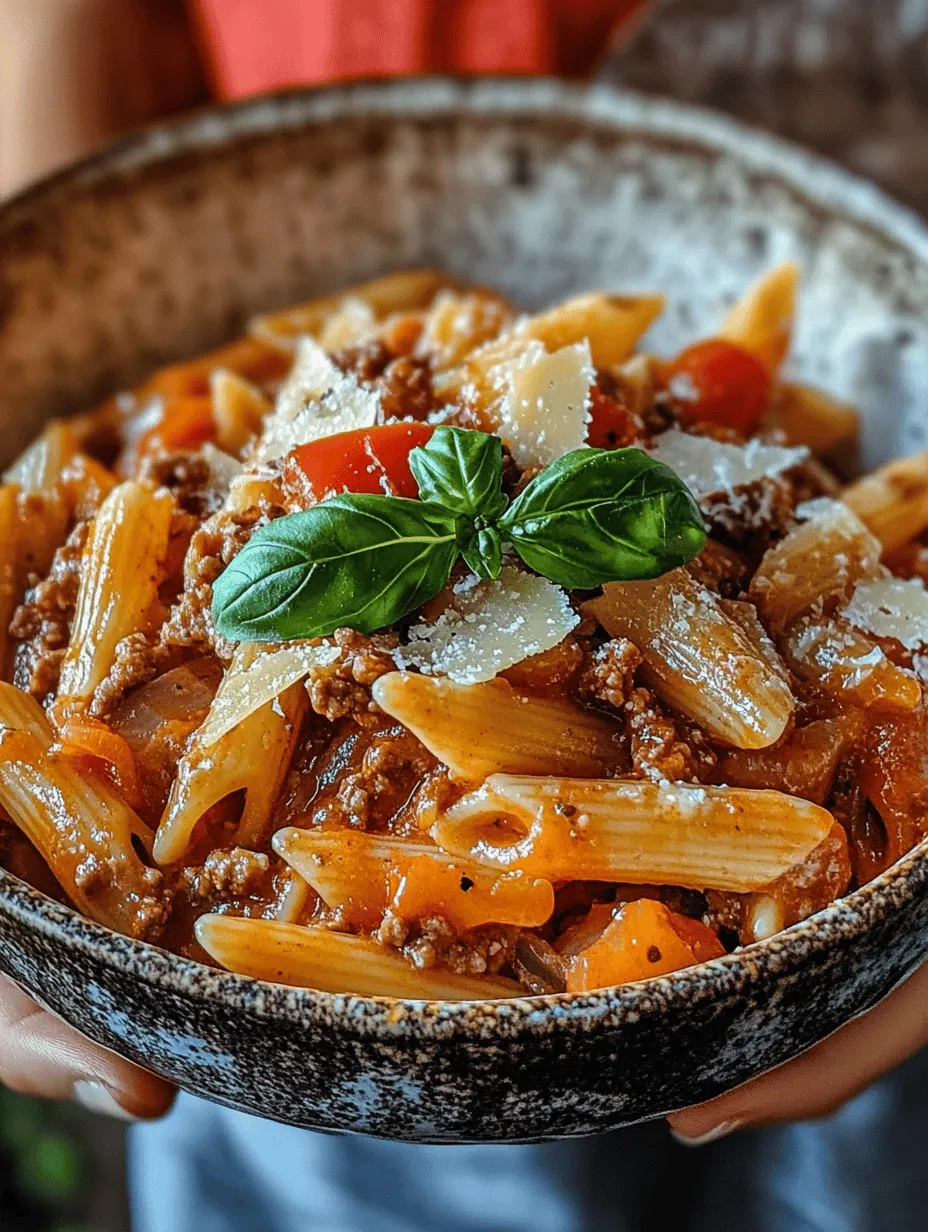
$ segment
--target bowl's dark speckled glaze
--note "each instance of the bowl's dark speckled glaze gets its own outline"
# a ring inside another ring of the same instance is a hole
[[[590,286],[666,290],[671,309],[654,336],[662,350],[709,331],[746,280],[778,258],[796,255],[808,274],[794,362],[798,374],[865,404],[869,460],[928,443],[928,235],[919,223],[873,190],[812,158],[704,113],[605,91],[583,92],[547,83],[500,82],[469,86],[436,81],[297,94],[206,114],[132,139],[0,208],[0,410],[8,457],[53,413],[79,408],[166,360],[195,352],[236,332],[248,314],[394,268],[428,263],[501,287],[529,307]],[[0,873],[0,967],[87,1035],[204,1096],[294,1124],[437,1142],[524,1140],[603,1131],[707,1098],[798,1053],[880,999],[928,954],[928,859],[915,851],[873,884],[769,943],[680,974],[611,992],[467,1005],[427,1005],[325,995],[262,984],[210,970],[109,933]]]

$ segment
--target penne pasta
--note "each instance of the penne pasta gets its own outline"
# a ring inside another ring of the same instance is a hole
[[[913,457],[895,460],[846,488],[842,495],[843,500],[882,543],[885,554],[891,554],[922,534],[928,527],[928,451]]]
[[[244,378],[227,369],[219,368],[211,373],[210,384],[213,417],[216,429],[216,442],[220,449],[238,458],[250,440],[260,435],[264,419],[271,412],[272,404],[262,391]]]
[[[853,701],[869,710],[914,711],[919,705],[922,695],[921,685],[915,674],[898,666],[887,657],[879,645],[859,632],[845,619],[836,617],[831,619],[810,618],[796,622],[782,642],[784,657],[789,669],[803,680],[815,682],[828,694],[840,700]]]
[[[183,859],[198,823],[212,807],[239,790],[245,793],[245,807],[231,840],[237,845],[253,848],[263,835],[288,768],[302,718],[308,705],[305,690],[297,683],[246,716],[216,740],[197,732],[180,762],[170,796],[155,837],[153,852],[157,864],[168,865]],[[209,716],[203,726],[209,728]]]
[[[40,437],[24,451],[3,475],[3,483],[16,485],[23,493],[53,499],[57,494],[62,473],[78,451],[77,439],[69,426],[57,419],[48,424]]]
[[[797,262],[786,261],[760,277],[736,303],[718,334],[721,339],[742,347],[759,357],[772,372],[776,372],[782,364],[790,345],[795,314],[800,271]]]
[[[505,300],[496,293],[480,290],[461,293],[445,290],[439,292],[425,317],[422,333],[416,348],[417,353],[428,357],[437,373],[444,372],[460,364],[470,352],[509,328],[512,322],[512,312]]]
[[[538,778],[498,774],[447,810],[431,829],[432,836],[443,849],[497,869],[514,869],[550,880],[598,880],[744,892],[762,888],[808,856],[832,829],[833,817],[820,806],[778,792],[637,781]]]
[[[848,600],[858,582],[881,576],[881,545],[854,512],[839,501],[822,499],[805,506],[808,517],[765,553],[750,584],[749,595],[767,626],[775,633],[785,630],[795,619],[817,606]]]
[[[773,646],[760,647],[736,620],[727,615],[710,591],[701,586],[686,569],[677,569],[653,581],[605,584],[602,597],[588,602],[582,610],[594,616],[613,638],[629,638],[643,655],[643,670],[650,684],[667,704],[700,723],[716,737],[738,748],[764,748],[781,738],[795,707],[782,667],[777,665]]]
[[[364,302],[378,320],[395,313],[427,308],[441,290],[453,288],[453,281],[441,271],[424,269],[390,274],[353,288],[349,293],[341,292],[317,298],[305,304],[279,312],[254,318],[249,325],[249,332],[253,338],[283,350],[294,350],[300,337],[306,335],[318,336],[330,318],[335,315],[348,299]]]
[[[509,387],[511,374],[521,360],[528,358],[535,352],[552,354],[572,346],[588,347],[592,366],[602,369],[615,367],[630,357],[637,343],[661,313],[665,298],[656,295],[626,296],[595,293],[574,298],[547,312],[520,320],[509,332],[471,352],[462,365],[438,380],[437,384],[446,397],[465,389],[470,399],[495,427],[498,421],[500,404]]]
[[[417,969],[399,954],[371,940],[323,928],[220,915],[204,915],[196,923],[196,938],[211,957],[228,970],[258,979],[330,993],[365,996],[386,996],[417,1000],[480,1000],[520,996],[520,986],[514,981],[497,976],[463,976],[439,967]]]
[[[165,909],[159,894],[161,875],[143,862],[136,847],[149,851],[152,836],[145,825],[127,804],[101,780],[82,777],[68,758],[56,754],[51,726],[37,701],[6,683],[0,684],[0,806],[39,852],[73,903],[87,916],[119,932],[138,937],[152,935],[164,921]]]
[[[378,928],[388,910],[397,918],[409,920],[441,915],[456,929],[467,929],[490,923],[537,927],[549,921],[554,909],[554,892],[550,882],[517,872],[498,873],[470,860],[450,856],[432,844],[354,832],[318,831],[290,828],[278,831],[273,840],[274,849],[316,892],[327,906],[338,911],[339,922],[352,927]]]
[[[765,430],[779,430],[783,435],[788,446],[805,446],[819,457],[828,459],[839,466],[844,473],[852,473],[856,463],[859,444],[860,420],[857,410],[848,404],[837,401],[821,391],[800,384],[783,383],[776,389],[772,404],[765,414],[762,425]]]
[[[575,297],[549,311],[530,318],[518,330],[543,343],[549,353],[583,341],[588,341],[594,366],[600,369],[612,368],[629,359],[639,341],[664,310],[665,300],[662,295],[627,295],[592,293]]]
[[[156,610],[175,506],[172,496],[164,490],[156,492],[144,484],[128,481],[112,490],[97,514],[82,557],[81,578],[69,644],[62,666],[59,690],[61,712],[71,707],[89,705],[96,687],[103,681],[115,661],[117,644],[125,637],[149,627]]]
[[[448,680],[402,672],[385,674],[371,686],[376,705],[406,726],[460,781],[478,781],[495,772],[534,774],[559,773],[580,777],[601,775],[604,767],[615,766],[621,754],[616,741],[620,729],[608,719],[565,700],[523,695],[501,679],[473,685],[458,685]]]
[[[204,750],[224,737],[256,711],[269,703],[306,677],[312,668],[334,662],[339,656],[338,648],[328,643],[317,644],[294,643],[281,648],[264,651],[252,644],[240,644],[214,698],[208,717],[196,735],[199,746]]]

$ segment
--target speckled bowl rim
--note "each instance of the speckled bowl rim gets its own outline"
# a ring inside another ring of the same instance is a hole
[[[0,868],[0,898],[5,913],[64,946],[79,948],[129,977],[190,998],[304,1026],[314,1023],[333,1024],[368,1039],[472,1039],[477,1015],[483,1037],[509,1038],[522,1034],[619,1027],[683,1001],[694,1003],[743,995],[777,977],[798,975],[817,958],[853,941],[887,915],[928,893],[928,838],[873,881],[784,932],[713,961],[666,976],[595,992],[514,998],[506,1001],[433,1002],[330,994],[261,981],[210,968],[160,948],[116,934],[52,900]],[[452,116],[571,119],[665,144],[731,156],[761,177],[777,179],[813,207],[882,236],[928,266],[928,228],[920,218],[869,183],[796,146],[705,109],[601,85],[585,87],[547,79],[493,78],[475,81],[425,78],[395,81],[370,81],[287,92],[231,105],[204,108],[184,118],[140,131],[0,204],[0,232],[21,223],[33,209],[118,176],[154,169],[160,162],[289,129],[369,116],[420,119]]]

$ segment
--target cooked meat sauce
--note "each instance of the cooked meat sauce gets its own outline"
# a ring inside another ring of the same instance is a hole
[[[0,514],[16,532],[0,546],[3,694],[0,716],[0,858],[6,868],[112,928],[242,972],[346,991],[376,991],[388,976],[314,975],[298,938],[353,938],[409,972],[429,996],[535,994],[582,990],[665,973],[769,937],[819,911],[900,859],[928,830],[928,461],[913,458],[847,487],[802,442],[802,389],[779,381],[780,344],[733,327],[723,345],[755,357],[736,368],[742,385],[723,388],[722,349],[706,384],[706,343],[668,362],[633,351],[650,318],[634,297],[586,296],[537,317],[521,318],[498,295],[412,274],[255,322],[250,339],[175,368],[45,436],[5,477]],[[386,627],[241,642],[217,630],[213,587],[255,536],[318,501],[320,458],[345,458],[363,435],[359,480],[324,475],[330,491],[416,497],[398,424],[423,443],[436,426],[496,433],[502,438],[501,492],[513,501],[574,444],[649,454],[672,468],[698,501],[709,538],[687,565],[597,587],[559,587],[513,555],[504,536],[501,580],[480,579],[458,558],[443,589]],[[723,834],[730,818],[737,835],[717,877],[697,872],[699,833]],[[61,790],[39,826],[23,803],[22,767]],[[644,818],[636,848],[606,857],[606,838],[631,808]],[[115,499],[141,511],[132,542],[102,528]],[[753,826],[768,827],[789,854],[768,868],[747,841]],[[273,929],[290,958],[268,960],[259,940]],[[252,920],[266,932],[220,934],[234,920]],[[689,853],[668,866],[661,871],[672,843]]]

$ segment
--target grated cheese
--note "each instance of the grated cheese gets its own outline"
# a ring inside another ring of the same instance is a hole
[[[675,471],[697,499],[720,493],[732,494],[736,489],[778,476],[805,460],[810,455],[806,447],[790,448],[764,444],[755,439],[743,446],[721,443],[707,437],[699,437],[673,428],[659,437],[651,450],[651,455]]]
[[[297,446],[333,434],[376,425],[380,411],[380,394],[362,387],[353,376],[343,373],[314,339],[303,336],[298,345],[296,360],[287,379],[279,391],[274,411],[268,418],[256,452],[256,462],[265,463],[278,459]]]
[[[409,632],[409,643],[393,653],[399,668],[415,667],[427,674],[446,675],[458,683],[469,684],[490,680],[500,672],[529,657],[555,647],[580,622],[564,591],[554,583],[505,564],[497,580],[479,580],[470,575],[452,589],[449,605],[433,623],[415,625]]]
[[[857,587],[843,614],[855,627],[879,637],[896,639],[905,649],[914,650],[928,645],[928,592],[921,580],[887,577],[860,583]]]
[[[499,365],[491,374],[491,379],[504,391],[499,411],[500,421],[499,434],[512,453],[517,463],[524,468],[542,468],[568,452],[584,446],[590,421],[590,393],[595,377],[588,340],[567,346],[550,353],[536,340],[529,343],[518,359]]]

